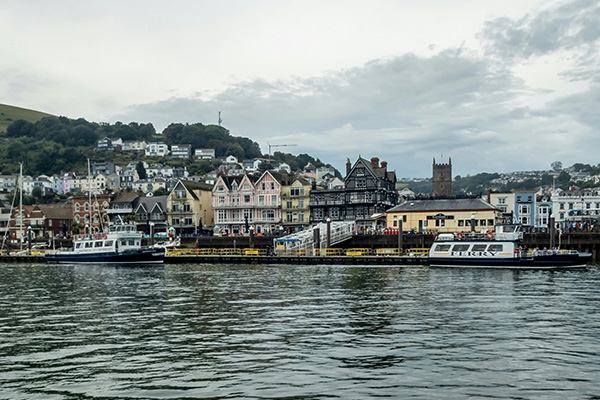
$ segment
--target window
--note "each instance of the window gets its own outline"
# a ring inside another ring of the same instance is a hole
[[[286,221],[288,222],[292,222],[292,214],[291,212],[287,212],[286,215]]]
[[[469,249],[470,245],[466,244],[458,244],[453,246],[452,251],[466,251]]]
[[[461,227],[465,226],[465,220],[458,220],[458,226]]]
[[[273,182],[271,182],[271,190],[274,190],[275,188],[275,183]]]
[[[434,251],[448,251],[450,249],[450,245],[448,244],[439,244],[435,247]]]
[[[271,205],[272,205],[276,206],[278,203],[278,196],[276,195],[271,195]]]
[[[244,195],[244,203],[250,203],[250,195]]]
[[[304,209],[304,201],[303,199],[299,199],[298,202],[298,208],[302,209],[303,207]]]
[[[491,244],[493,245],[489,245],[488,250],[489,251],[497,252],[501,252],[503,249],[503,245],[501,244]]]
[[[275,216],[274,215],[274,210],[263,210],[262,215],[263,220],[270,221],[274,220]]]
[[[476,244],[472,246],[472,251],[485,251],[485,250],[487,246],[486,244]]]
[[[305,213],[301,212],[298,215],[298,221],[300,222],[304,222],[304,214]]]
[[[293,201],[289,200],[287,201],[286,202],[286,208],[291,209],[292,207],[292,202]]]
[[[180,210],[180,205],[176,203],[175,203],[173,204],[172,205],[172,212],[179,212]]]
[[[258,203],[260,206],[264,206],[265,204],[265,196],[263,195],[259,195],[259,199]]]
[[[364,178],[360,178],[356,180],[356,187],[359,188],[366,188],[367,184],[366,183],[366,179]]]
[[[80,205],[79,203],[75,203],[75,212],[80,212]]]
[[[191,207],[189,203],[185,203],[183,206],[183,211],[185,212],[189,212],[191,211]]]

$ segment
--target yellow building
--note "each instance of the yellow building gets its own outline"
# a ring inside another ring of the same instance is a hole
[[[311,185],[308,181],[302,178],[297,178],[289,185],[282,185],[281,192],[282,222],[283,227],[290,232],[297,232],[303,230],[309,226],[310,222],[310,210],[309,205]]]
[[[481,199],[441,199],[437,200],[411,200],[386,211],[386,228],[398,229],[400,225],[399,221],[402,221],[402,230],[407,231],[411,230],[417,232],[467,232],[471,231],[472,220],[476,232],[493,231],[496,224],[502,223],[502,211]]]
[[[212,207],[212,186],[210,185],[190,181],[180,180],[175,186],[167,198],[167,213],[169,226],[175,229],[177,234],[199,234],[202,229],[207,228],[212,228],[214,225],[214,213]]]

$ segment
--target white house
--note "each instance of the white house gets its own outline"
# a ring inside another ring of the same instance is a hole
[[[157,156],[162,157],[167,156],[169,152],[168,145],[163,142],[149,142],[146,146],[145,151],[145,155],[148,156]]]

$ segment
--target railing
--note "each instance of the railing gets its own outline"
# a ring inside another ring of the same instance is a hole
[[[354,221],[350,222],[336,221],[330,221],[328,229],[328,224],[322,222],[309,229],[290,235],[280,238],[274,240],[274,248],[280,252],[295,249],[303,249],[312,251],[314,253],[318,249],[323,249],[344,241],[352,237],[356,230]],[[319,240],[315,243],[315,230],[319,229]]]

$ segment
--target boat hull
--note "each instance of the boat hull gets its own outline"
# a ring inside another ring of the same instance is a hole
[[[117,252],[97,253],[79,253],[69,252],[50,254],[46,254],[45,258],[48,263],[78,263],[101,264],[160,264],[164,262],[165,254],[164,249],[141,249],[139,250],[130,251],[115,253]]]
[[[587,253],[580,253],[578,254],[563,254],[523,257],[494,258],[460,257],[429,257],[429,265],[432,267],[462,267],[485,268],[547,269],[564,269],[585,268],[587,263],[591,262],[591,254]]]

